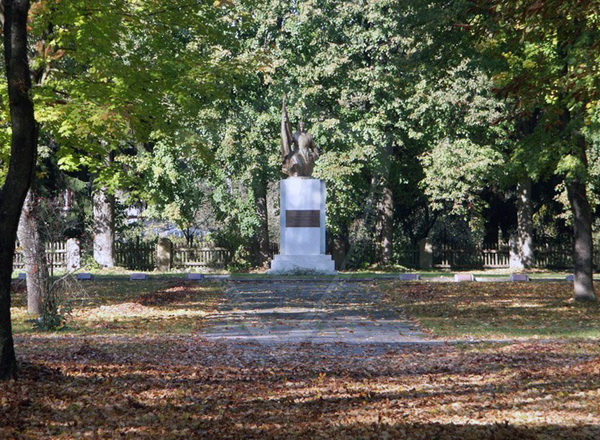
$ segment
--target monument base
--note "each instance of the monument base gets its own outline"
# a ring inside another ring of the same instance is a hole
[[[335,268],[335,264],[330,255],[316,254],[318,255],[276,255],[271,263],[271,269],[267,272],[270,274],[322,274],[330,275],[337,274]]]

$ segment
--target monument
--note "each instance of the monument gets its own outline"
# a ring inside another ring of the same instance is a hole
[[[312,178],[314,164],[320,154],[312,136],[306,131],[303,123],[299,123],[299,131],[293,134],[291,128],[284,97],[282,112],[281,135],[281,147],[283,160],[282,171],[290,177],[281,180],[280,219],[280,253],[274,257],[269,273],[278,274],[336,274],[335,265],[331,256],[325,254],[326,238],[326,190],[324,181]]]

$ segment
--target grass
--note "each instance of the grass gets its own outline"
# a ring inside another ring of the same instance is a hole
[[[227,275],[239,280],[280,279],[346,279],[350,280],[367,278],[372,279],[387,279],[395,277],[402,273],[419,273],[424,280],[435,278],[453,278],[456,273],[471,273],[479,278],[507,278],[515,270],[505,269],[495,269],[460,271],[452,271],[443,269],[423,270],[393,268],[393,270],[362,270],[342,271],[335,275],[270,275],[265,272],[231,272],[224,269],[212,270],[205,275]],[[132,273],[145,273],[154,279],[185,279],[187,272],[180,272],[172,271],[168,272],[150,271],[146,272],[129,270],[119,267],[109,269],[82,269],[77,272],[91,272],[96,280],[128,280]],[[563,280],[572,272],[562,271],[527,270],[530,279],[542,279]],[[13,271],[12,275],[15,280],[23,270]],[[55,271],[56,276],[65,275],[60,271]]]
[[[184,334],[197,331],[204,326],[204,317],[215,308],[223,289],[220,283],[201,283],[190,281],[171,279],[166,279],[143,281],[131,281],[119,279],[103,279],[91,281],[71,281],[68,285],[68,291],[62,294],[62,303],[72,309],[67,316],[67,325],[60,333],[77,334]],[[31,333],[35,332],[26,309],[26,301],[23,282],[17,284],[17,293],[14,298],[13,317],[13,324],[16,334]]]
[[[403,310],[434,336],[447,338],[503,339],[520,338],[587,338],[600,339],[600,303],[579,303],[572,300],[572,285],[568,283],[495,283],[491,282],[479,283],[408,283],[391,282],[386,284],[387,301],[393,306]]]

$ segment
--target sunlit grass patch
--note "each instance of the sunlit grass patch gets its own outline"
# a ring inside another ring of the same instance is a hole
[[[215,308],[224,287],[218,283],[201,283],[177,280],[124,281],[120,280],[101,280],[97,281],[77,283],[74,289],[64,295],[62,301],[68,304],[71,310],[67,319],[66,326],[61,332],[89,334],[141,334],[154,333],[165,334],[189,333],[201,329],[204,325],[203,318]],[[26,311],[26,299],[24,291],[19,291],[15,298],[12,312],[15,334],[34,332],[30,317]]]

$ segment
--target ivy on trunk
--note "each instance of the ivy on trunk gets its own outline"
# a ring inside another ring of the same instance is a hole
[[[12,132],[10,164],[4,185],[0,191],[0,379],[16,378],[17,366],[13,339],[10,309],[11,303],[11,279],[16,236],[22,206],[31,183],[36,162],[38,130],[34,115],[34,106],[30,95],[31,85],[30,70],[27,55],[27,21],[30,4],[29,0],[1,0],[4,16],[3,28],[4,32],[4,51]]]

